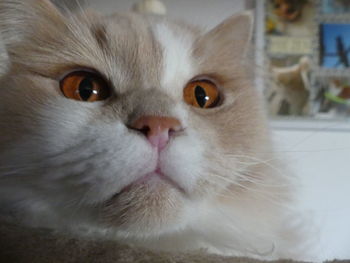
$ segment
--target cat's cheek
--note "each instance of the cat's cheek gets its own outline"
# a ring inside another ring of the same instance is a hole
[[[87,204],[93,204],[103,202],[120,192],[125,187],[138,179],[144,174],[154,171],[157,164],[157,153],[149,146],[147,142],[138,136],[131,134],[120,124],[116,125],[102,125],[94,130],[93,134],[102,136],[101,138],[94,140],[90,138],[94,143],[90,146],[82,150],[82,155],[87,152],[91,156],[95,156],[89,161],[82,160],[81,166],[86,168],[89,165],[82,181],[76,183],[87,183],[88,187],[84,194],[84,198]],[[72,171],[73,167],[70,167],[67,174]]]
[[[169,145],[166,149],[160,156],[160,165],[161,171],[175,182],[190,196],[195,188],[200,177],[203,172],[203,145],[194,132],[189,132],[189,134],[185,136],[180,136],[171,141]]]
[[[42,105],[37,111],[36,116],[38,116],[37,121],[37,132],[40,133],[43,138],[49,138],[48,142],[57,150],[59,150],[63,147],[76,144],[81,140],[85,139],[85,137],[92,136],[91,132],[93,132],[94,120],[99,109],[97,105],[89,104],[84,104],[63,98],[59,98],[53,105]],[[95,138],[98,139],[97,135]]]
[[[124,155],[130,159],[119,158],[115,156],[114,160],[110,160],[103,166],[87,174],[88,177],[91,178],[89,186],[84,195],[88,205],[99,203],[103,203],[123,191],[123,189],[140,178],[143,174],[152,172],[155,168],[157,163],[157,154],[148,147],[140,147],[144,145],[137,144],[133,146],[131,142],[128,148],[124,148]],[[126,139],[125,142],[130,142],[130,140]],[[121,146],[119,144],[116,148]],[[116,155],[123,155],[120,153]],[[103,157],[107,159],[109,157]]]

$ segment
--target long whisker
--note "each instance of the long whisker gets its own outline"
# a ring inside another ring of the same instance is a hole
[[[235,180],[231,178],[233,176],[240,179],[243,176],[238,173],[229,173],[230,177],[228,177],[218,174],[220,173],[215,173],[211,172],[207,179],[208,181],[217,184],[218,182],[213,181],[213,179],[213,177],[218,179],[231,185],[234,185],[242,189],[256,193],[259,195],[259,198],[263,198],[280,205],[282,203],[277,201],[281,199],[281,197],[287,192],[285,191],[290,189],[288,184],[277,185],[279,184],[270,185],[263,183],[258,183],[252,179],[249,185],[242,182],[246,181],[244,175],[242,180]],[[253,186],[260,186],[267,187],[267,189],[259,188]],[[271,188],[279,191],[277,192],[275,191],[271,192]],[[227,198],[227,190],[223,196]],[[235,193],[232,190],[230,194]],[[212,178],[212,179],[208,179],[208,178]],[[234,197],[235,198],[238,196]],[[283,206],[283,201],[282,204]]]
[[[274,158],[269,159],[265,160],[260,159],[256,157],[245,155],[231,154],[227,154],[224,156],[234,158],[245,158],[247,159],[256,161],[256,164],[261,164],[265,165],[270,168],[274,171],[278,173],[278,175],[283,176],[281,177],[286,177],[287,175],[281,170],[270,163],[270,161],[274,160]]]

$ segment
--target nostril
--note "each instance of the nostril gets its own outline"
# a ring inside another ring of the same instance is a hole
[[[136,127],[131,125],[127,125],[127,128],[134,131],[139,132],[145,135],[146,137],[150,131],[150,128],[148,126]]]
[[[169,136],[170,137],[184,130],[185,129],[181,127],[183,126],[175,126],[177,127],[170,128],[168,132]]]
[[[146,136],[148,139],[155,136],[163,139],[167,141],[169,137],[182,130],[182,126],[179,120],[175,118],[170,117],[156,116],[142,116],[134,121],[129,127],[131,129],[139,132]]]
[[[134,129],[140,132],[146,136],[148,136],[148,134],[149,134],[151,129],[150,128],[149,126],[145,125],[143,127],[139,129]]]
[[[170,129],[169,129],[168,133],[170,138],[172,136],[176,133],[176,130],[172,128]]]

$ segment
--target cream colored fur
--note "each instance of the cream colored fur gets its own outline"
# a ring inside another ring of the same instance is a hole
[[[290,177],[274,156],[260,96],[253,86],[245,60],[252,29],[252,16],[247,13],[231,17],[209,32],[162,18],[130,14],[117,14],[110,16],[102,16],[91,11],[75,13],[61,12],[47,0],[0,0],[0,30],[8,55],[9,68],[0,80],[0,205],[2,213],[23,224],[35,227],[47,227],[81,236],[123,241],[136,245],[163,250],[190,250],[204,248],[216,253],[265,258],[303,258],[303,244],[292,207],[293,189]],[[100,73],[109,81],[113,94],[109,100],[94,103],[80,102],[65,98],[59,89],[59,81],[66,73],[83,68],[91,69]],[[145,115],[168,116],[176,118],[182,123],[185,132],[173,138],[159,155],[141,134],[127,128],[134,120]],[[217,83],[222,95],[221,105],[212,109],[200,109],[189,106],[183,100],[183,87],[194,78],[208,78]],[[126,192],[119,192],[126,186],[155,169],[157,162],[164,173],[181,187],[182,192],[161,179],[137,186]]]

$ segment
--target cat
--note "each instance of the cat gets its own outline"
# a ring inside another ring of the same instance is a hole
[[[190,250],[202,248],[215,253],[266,258],[302,258],[300,234],[292,224],[293,181],[274,156],[271,138],[260,93],[254,87],[249,64],[246,59],[252,34],[252,15],[248,12],[231,16],[208,32],[181,22],[173,22],[165,18],[133,14],[118,14],[103,16],[90,9],[73,12],[57,7],[48,0],[0,0],[0,31],[6,52],[2,65],[7,65],[0,80],[0,204],[2,217],[33,227],[45,227],[86,236],[120,240],[152,249],[169,250]]]

